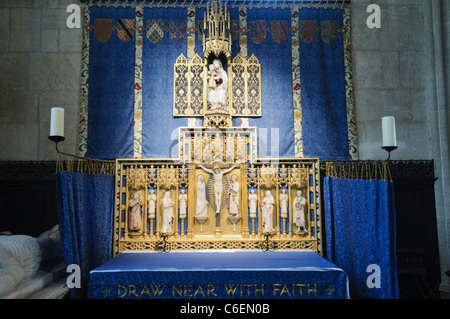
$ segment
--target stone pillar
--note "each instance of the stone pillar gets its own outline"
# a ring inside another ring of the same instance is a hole
[[[445,275],[445,271],[450,269],[449,251],[448,249],[450,241],[449,234],[447,230],[450,224],[450,176],[449,153],[449,129],[447,124],[449,119],[449,107],[446,102],[449,92],[447,88],[449,75],[446,66],[448,67],[449,60],[448,56],[450,7],[447,1],[438,1],[428,0],[424,2],[424,12],[425,40],[427,70],[424,81],[428,84],[427,91],[428,110],[431,153],[432,157],[435,161],[435,176],[438,178],[435,185],[436,206],[439,247],[439,251],[441,263],[441,278],[442,280],[440,290],[443,292],[450,292],[450,278]]]

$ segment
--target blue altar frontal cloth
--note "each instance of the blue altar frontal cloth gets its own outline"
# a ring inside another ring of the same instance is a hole
[[[270,252],[247,250],[214,250],[210,251],[174,251],[167,253],[126,251],[90,272],[90,299],[138,299],[142,298],[161,299],[226,299],[230,298],[261,299],[340,299],[349,298],[348,285],[348,277],[344,271],[312,251],[302,250],[282,250]]]

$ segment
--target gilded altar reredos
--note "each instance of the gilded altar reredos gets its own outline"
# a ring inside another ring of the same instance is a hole
[[[261,94],[261,65],[253,54],[248,60],[239,54],[231,61],[230,21],[226,6],[222,7],[221,2],[213,0],[204,17],[203,59],[197,54],[189,59],[181,54],[174,64],[173,117],[203,117],[203,127],[179,127],[178,159],[117,159],[116,165],[113,256],[127,250],[157,250],[162,238],[174,249],[261,249],[264,240],[270,239],[278,249],[310,249],[321,254],[321,225],[319,163],[319,159],[257,159],[257,127],[232,127],[232,117],[258,117],[262,115]],[[208,61],[221,58],[227,69],[227,104],[220,108],[211,108],[208,104]]]
[[[295,159],[251,160],[251,152],[252,146],[247,137],[234,136],[234,140],[245,139],[246,151],[242,159],[237,155],[235,142],[233,155],[227,144],[231,141],[230,134],[217,137],[217,133],[204,135],[194,134],[192,128],[182,128],[192,135],[185,147],[201,147],[203,151],[183,149],[187,154],[202,154],[198,157],[188,155],[176,163],[172,160],[118,159],[116,165],[116,183],[114,221],[114,255],[126,250],[157,250],[161,241],[164,206],[163,199],[168,191],[172,204],[170,212],[172,219],[170,233],[168,239],[172,249],[259,249],[266,235],[263,223],[264,218],[262,206],[268,191],[274,199],[272,219],[274,231],[270,236],[277,249],[310,249],[321,254],[321,217],[319,184],[319,159]],[[229,172],[223,176],[223,188],[219,215],[212,199],[214,187],[211,175],[199,166],[211,169],[217,164],[222,171],[237,165]],[[206,219],[196,218],[199,191],[197,186],[201,175],[205,183],[207,196]],[[306,202],[304,210],[304,228],[295,224],[295,213],[296,197],[300,189]],[[136,195],[142,199],[138,216],[140,220],[138,229],[132,228],[130,223],[132,211],[131,203]],[[231,187],[232,179],[239,183],[237,215],[230,215]],[[216,153],[222,155],[224,160],[234,158],[233,162],[208,162],[209,158],[217,161]],[[287,201],[283,204],[288,213],[282,213],[283,207],[281,195],[287,193]],[[186,204],[183,212],[180,196],[186,194]],[[252,136],[255,130],[248,128],[247,134]],[[219,149],[217,139],[221,142],[223,149]],[[152,203],[150,195],[154,195]],[[250,212],[252,204],[254,212]]]

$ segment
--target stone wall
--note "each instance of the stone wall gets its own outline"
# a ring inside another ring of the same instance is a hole
[[[425,69],[425,42],[423,8],[423,1],[353,1],[352,10],[352,35],[354,74],[354,86],[360,159],[383,159],[387,157],[386,152],[382,150],[381,117],[389,115],[396,116],[397,138],[399,149],[392,153],[391,159],[429,159],[431,154],[429,145],[428,120],[426,104],[426,94],[427,84],[423,77]],[[369,15],[366,11],[367,6],[372,3],[380,4],[381,11],[381,29],[369,29],[366,24],[366,20]]]
[[[61,150],[75,153],[78,128],[80,70],[81,66],[81,29],[68,29],[66,25],[67,5],[74,2],[69,0],[1,0],[0,5],[0,72],[0,125],[0,160],[55,160],[55,145],[48,140],[49,130],[50,108],[54,106],[64,107],[66,114],[65,129],[66,141],[61,144]]]

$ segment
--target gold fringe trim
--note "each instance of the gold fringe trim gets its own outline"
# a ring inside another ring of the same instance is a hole
[[[344,178],[362,180],[368,180],[377,179],[388,180],[392,181],[392,177],[390,172],[389,165],[387,161],[376,161],[364,162],[358,161],[356,162],[351,161],[347,162],[326,162],[326,176],[329,177]]]
[[[106,160],[91,159],[68,154],[59,152],[57,154],[56,171],[66,171],[80,173],[84,174],[105,175],[115,175],[116,171],[116,161]]]

